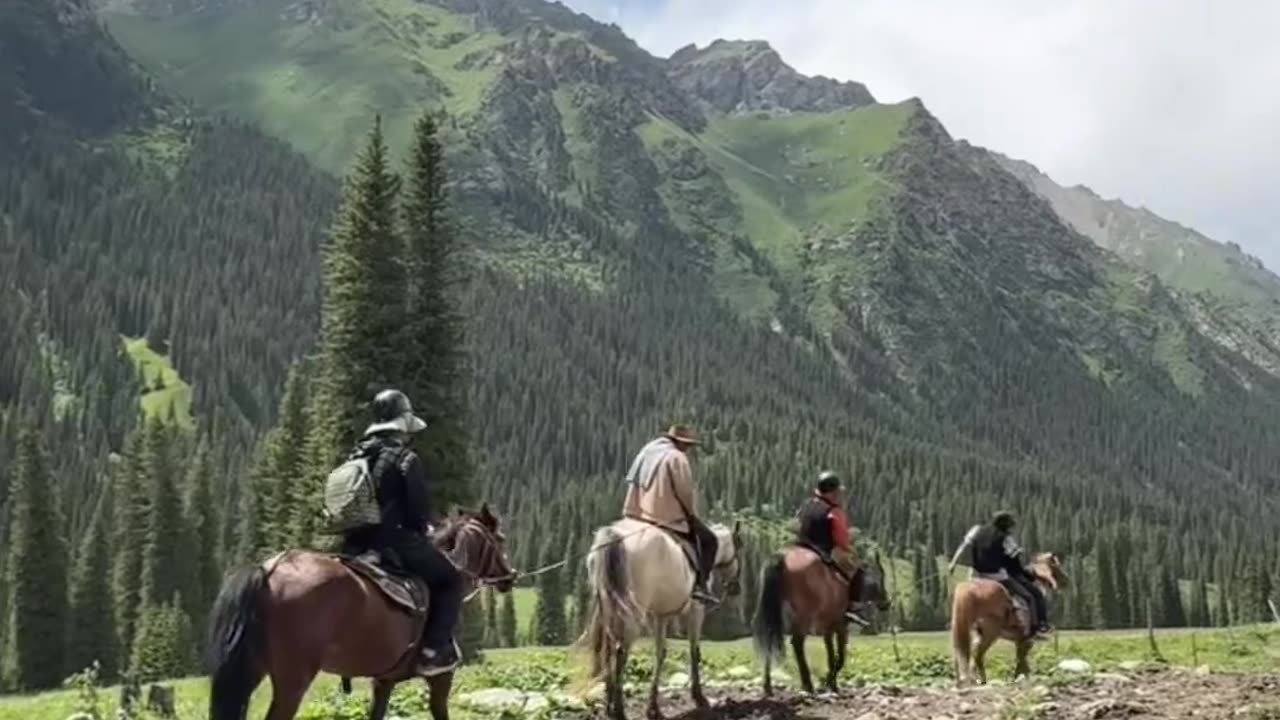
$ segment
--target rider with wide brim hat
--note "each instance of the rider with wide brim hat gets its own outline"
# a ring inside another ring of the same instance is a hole
[[[698,516],[691,466],[687,456],[688,451],[701,443],[691,428],[681,424],[674,424],[640,450],[633,461],[626,477],[627,489],[623,510],[624,517],[654,524],[691,542],[697,557],[695,584],[691,592],[693,599],[708,605],[718,603],[708,586],[718,547],[717,537]]]

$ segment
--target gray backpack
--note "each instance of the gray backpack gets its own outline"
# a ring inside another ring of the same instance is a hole
[[[330,534],[342,534],[355,529],[378,524],[381,516],[372,470],[372,465],[379,453],[367,454],[362,453],[349,458],[331,472],[325,482],[323,498],[323,531]]]

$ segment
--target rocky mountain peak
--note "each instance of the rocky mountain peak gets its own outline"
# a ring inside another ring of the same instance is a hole
[[[689,45],[677,51],[668,59],[669,73],[679,86],[715,111],[726,113],[758,112],[827,111],[853,108],[875,103],[874,98],[863,84],[852,82],[843,82],[821,76],[811,77],[803,75],[784,62],[778,52],[763,40],[716,40],[705,48]]]

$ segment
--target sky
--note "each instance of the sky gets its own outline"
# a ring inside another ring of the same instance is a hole
[[[1280,0],[639,0],[565,0],[567,4],[604,22],[614,22],[649,52],[664,56],[691,42],[704,46],[716,38],[768,40],[789,64],[804,73],[862,82],[883,103],[918,96],[954,136],[1029,161],[1063,185],[1085,184],[1104,197],[1120,199],[1196,229],[1217,240],[1236,242],[1275,271],[1280,270],[1280,19]]]

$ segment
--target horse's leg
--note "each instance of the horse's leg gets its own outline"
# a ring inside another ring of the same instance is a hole
[[[448,720],[448,702],[454,677],[454,671],[433,676],[426,679],[429,695],[429,708],[433,720]]]
[[[1023,639],[1016,644],[1016,663],[1014,673],[1015,680],[1022,677],[1029,676],[1031,672],[1028,661],[1028,656],[1033,644]]]
[[[773,692],[771,676],[772,652],[765,652],[763,660],[764,665],[763,670],[763,691],[766,698],[771,697]]]
[[[691,696],[697,708],[703,709],[710,707],[703,690],[701,678],[701,663],[700,640],[701,628],[705,615],[705,611],[702,605],[695,601],[689,612],[687,626],[690,645],[690,664]]]
[[[295,666],[284,668],[277,668],[271,676],[272,690],[272,700],[265,720],[293,720],[310,685],[318,672],[318,668]]]
[[[827,663],[827,674],[824,684],[825,688],[831,692],[836,692],[836,686],[835,675],[837,671],[836,662],[836,653],[833,632],[828,632],[823,635],[824,646],[826,651]]]
[[[812,694],[814,691],[810,671],[804,649],[805,634],[793,634],[791,638],[791,643],[804,692]]]
[[[622,680],[624,676],[628,653],[628,648],[620,643],[615,652],[614,667],[606,674],[606,714],[613,720],[625,720],[625,699],[622,684]]]
[[[976,672],[979,684],[985,685],[987,682],[987,678],[985,670],[985,654],[992,645],[999,637],[994,634],[984,634],[980,629],[978,637],[978,641],[973,654],[973,665]]]
[[[831,673],[831,683],[830,687],[833,692],[838,692],[838,681],[839,675],[845,666],[846,660],[848,637],[847,625],[841,622],[836,632],[836,647],[837,657],[835,667]]]
[[[665,647],[667,624],[666,618],[658,618],[653,626],[654,656],[654,664],[651,690],[647,712],[647,717],[654,720],[662,717],[658,699],[665,655]]]
[[[371,708],[369,716],[369,720],[381,720],[385,717],[392,692],[395,686],[395,682],[381,681],[374,681],[373,686],[373,695]]]

